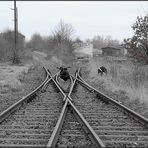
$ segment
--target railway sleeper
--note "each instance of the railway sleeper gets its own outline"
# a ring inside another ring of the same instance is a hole
[[[115,106],[121,111],[125,113],[131,118],[140,123],[147,128],[148,128],[148,120],[135,112],[123,105],[119,102],[114,100],[111,98],[98,91],[94,88],[92,87],[83,80],[83,82],[87,85],[86,89],[88,87],[95,90],[96,93],[98,93],[98,98],[102,99],[101,100],[106,102],[106,101]],[[81,77],[80,78],[81,80]]]
[[[122,130],[123,131],[119,130],[121,131],[113,130],[98,130],[94,131],[100,136],[101,135],[122,135],[133,136],[137,136],[135,135],[139,136],[141,135],[142,136],[148,136],[148,131],[144,131],[140,130],[138,131],[134,130],[136,131]]]
[[[86,120],[92,125],[106,125],[121,126],[127,126],[125,125],[130,126],[140,126],[140,124],[136,122],[129,122],[123,119],[122,120],[114,119],[92,119],[90,120],[89,118],[89,121],[86,117]]]
[[[3,135],[5,134],[1,135],[0,133],[0,138],[5,138],[5,139],[9,138],[16,139],[20,139],[24,138],[31,139],[49,139],[50,137],[50,135],[48,134],[10,134],[6,133],[8,134]]]
[[[81,122],[77,119],[75,114],[71,108],[69,104],[68,107],[68,108],[65,118],[62,130],[60,133],[59,139],[58,139],[56,147],[64,147],[66,146],[71,147],[75,146],[74,147],[80,146],[78,147],[82,146],[83,147],[87,146],[91,147],[93,144],[90,139],[87,135],[88,135],[85,130],[83,132],[82,128],[83,126],[82,122]]]
[[[93,129],[100,130],[115,130],[119,131],[122,130],[133,131],[137,130],[136,131],[138,130],[139,131],[143,131],[147,130],[143,127],[135,126],[136,127],[123,126],[124,127],[120,126],[113,126],[107,125],[104,125],[100,126],[92,126]]]
[[[7,144],[16,144],[31,145],[35,145],[33,144],[40,145],[46,145],[48,141],[48,139],[33,139],[29,138],[31,139],[25,138],[20,138],[16,139],[18,138],[13,139],[13,138],[6,139],[0,138],[0,144],[5,144],[7,147]]]
[[[95,131],[99,136],[102,135],[130,135],[128,136],[133,135],[134,136],[135,135],[148,136],[148,131],[131,131],[127,130],[123,131],[111,130],[95,130]],[[62,133],[70,134],[75,133],[77,133],[78,136],[80,133],[79,131],[75,130],[66,130]]]
[[[52,133],[51,129],[50,131],[46,129],[40,128],[40,130],[38,129],[30,129],[32,128],[27,129],[23,128],[25,129],[6,129],[4,130],[0,129],[0,135],[6,134],[4,135],[18,134],[51,134]]]
[[[147,142],[143,141],[137,141],[139,142],[135,141],[131,141],[133,142],[121,140],[120,141],[116,141],[110,140],[111,141],[107,140],[102,141],[104,142],[107,147],[112,147],[110,148],[115,147],[120,148],[118,147],[122,148],[126,148],[124,147],[129,148],[133,147],[136,148],[134,147],[143,148],[147,148],[148,144]]]
[[[55,120],[56,119],[58,118],[55,116],[51,116],[53,117],[49,116],[49,118],[26,118],[28,117],[24,118],[19,118],[21,117],[17,118],[15,117],[12,122],[12,120],[12,119],[6,121],[10,122],[9,124],[13,123],[12,124],[15,122],[19,122],[20,123],[25,122],[23,123],[29,122],[27,123],[31,122],[29,123],[35,123],[35,125],[38,121],[39,123],[46,122],[51,122]],[[10,121],[10,120],[11,120],[11,121]]]
[[[141,135],[143,136],[138,135],[140,136],[135,135],[131,136],[132,135],[100,135],[100,137],[102,141],[107,140],[119,141],[122,140],[131,142],[132,141],[138,141],[136,142],[140,141],[144,141],[148,143],[147,138],[148,140],[148,136],[145,136]]]

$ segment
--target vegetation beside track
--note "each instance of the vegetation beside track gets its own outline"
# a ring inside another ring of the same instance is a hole
[[[147,91],[144,90],[147,90],[147,66],[138,65],[138,66],[134,64],[135,63],[130,62],[126,64],[108,61],[106,59],[97,57],[97,60],[93,59],[86,63],[87,62],[79,64],[82,66],[82,76],[90,85],[94,87],[98,90],[116,100],[133,110],[147,118],[148,118],[148,108]],[[97,72],[97,68],[102,65],[108,68],[108,72],[107,76],[100,76]],[[136,67],[137,66],[137,68],[133,68]]]
[[[45,73],[43,71],[42,67],[38,65],[34,66],[29,68],[28,73],[26,73],[24,72],[19,75],[18,80],[20,81],[21,85],[20,84],[19,88],[13,88],[8,85],[5,86],[5,88],[7,87],[6,91],[1,92],[0,95],[0,112],[4,111],[6,109],[13,104],[19,100],[23,98],[22,97],[26,95],[36,88],[38,86],[41,84],[45,77]]]

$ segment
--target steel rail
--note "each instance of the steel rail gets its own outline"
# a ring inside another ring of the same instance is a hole
[[[0,124],[2,122],[11,114],[17,109],[24,103],[36,95],[36,92],[40,89],[41,89],[45,82],[48,80],[49,76],[47,72],[47,70],[44,66],[43,69],[44,69],[46,73],[46,77],[44,81],[41,83],[43,84],[41,84],[34,90],[27,95],[23,97],[22,98],[22,99],[17,102],[16,103],[12,105],[0,114]]]
[[[56,86],[60,91],[64,98],[63,97],[63,101],[65,101],[67,96],[65,94],[63,91],[54,79],[53,76],[52,76],[50,71],[48,69],[47,72],[51,78],[51,79],[54,83]]]
[[[64,106],[62,109],[62,111],[59,118],[57,123],[55,127],[51,136],[47,145],[47,147],[55,147],[58,139],[58,137],[62,128],[62,127],[66,114],[68,108],[67,107],[68,99],[66,99]]]
[[[63,95],[64,97],[63,102],[64,100],[64,105],[61,112],[60,116],[56,125],[54,129],[50,138],[46,147],[56,147],[56,145],[60,132],[62,128],[63,123],[68,109],[67,104],[68,106],[68,100],[67,98],[66,100],[67,96],[60,87],[60,84],[58,83],[57,76],[59,73],[56,75],[56,80],[53,79],[53,81],[57,87]],[[51,71],[48,71],[51,78],[52,78],[52,76],[50,72]],[[72,88],[72,85],[71,86]]]
[[[78,121],[84,125],[83,127],[85,131],[93,142],[97,145],[95,146],[98,146],[102,148],[105,148],[105,146],[103,142],[102,141],[95,132],[89,124],[85,119],[83,116],[74,105],[70,100],[72,100],[71,95],[73,89],[75,84],[76,84],[76,81],[78,78],[81,68],[79,68],[76,73],[76,75],[72,86],[68,95],[69,100],[69,104],[70,104],[74,114]]]
[[[81,124],[81,125],[89,137],[93,142],[96,146],[98,146],[102,148],[105,148],[106,147],[102,141],[92,128],[89,124],[85,119],[83,116],[74,105],[68,98],[68,103],[69,103],[73,112],[73,113],[77,119]]]
[[[132,118],[144,125],[147,129],[148,127],[148,119],[139,114],[125,106],[121,104],[117,101],[113,99],[108,96],[97,90],[93,87],[88,84],[79,74],[78,72],[78,78],[80,79],[77,79],[80,83],[81,84],[90,90],[91,90],[97,93],[98,94],[99,94],[100,99],[104,100],[105,101],[109,102],[115,105],[120,109],[122,109],[122,111],[123,111],[127,114]]]
[[[63,101],[64,101],[64,105],[61,112],[60,116],[56,125],[54,129],[50,138],[46,147],[56,147],[56,145],[60,132],[62,128],[63,123],[68,109],[67,104],[68,106],[68,100],[67,98],[66,100],[67,96],[63,91],[60,86],[59,81],[58,83],[57,77],[60,72],[57,74],[55,78],[57,79],[55,80],[54,80],[49,70],[48,71],[50,76],[57,87],[63,95],[64,96]],[[72,88],[72,85],[71,86]]]
[[[58,80],[58,76],[60,73],[60,72],[56,75],[56,79],[55,77],[57,83],[61,89],[59,81]],[[70,76],[71,87],[70,85],[70,92],[73,84],[73,80]],[[66,95],[62,89],[60,90],[62,90],[65,95]],[[64,102],[66,98],[65,96],[64,100]]]
[[[78,75],[79,71],[80,73],[81,68],[79,68],[76,73],[76,75],[72,85],[71,86],[68,96],[68,97],[72,102],[72,98],[70,96],[71,94],[77,79]],[[72,80],[71,74],[70,77]]]
[[[51,80],[51,78],[47,80],[42,87],[42,91],[44,91],[46,89],[47,85]],[[55,78],[57,74],[57,73],[52,77]]]
[[[73,83],[75,83],[72,85],[71,86],[70,91],[68,95],[69,96],[66,96],[67,99],[66,100],[63,108],[58,121],[54,130],[51,137],[48,142],[47,147],[55,147],[58,139],[59,134],[61,130],[64,120],[67,110],[68,107],[72,107],[71,108],[74,114],[86,132],[87,134],[90,138],[95,144],[97,146],[102,147],[100,148],[105,148],[105,146],[101,140],[91,127],[89,124],[82,115],[76,108],[70,100],[72,100],[72,98],[70,97],[72,90],[76,81],[76,78],[75,79]],[[76,74],[76,77],[77,77],[80,70],[80,67]]]
[[[87,90],[88,88],[91,92],[93,90],[89,88],[91,87],[89,87],[84,83],[86,82],[84,82],[80,79],[77,77],[76,82],[77,80],[80,84],[81,83],[82,86],[87,87]],[[74,81],[75,77],[76,76],[71,75],[71,76],[73,79]]]
[[[60,70],[55,78],[55,80],[60,87],[60,85],[58,79],[58,75],[60,74]]]

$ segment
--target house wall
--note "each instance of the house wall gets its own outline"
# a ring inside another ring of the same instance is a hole
[[[85,45],[85,46],[78,48],[80,49],[75,50],[75,52],[76,56],[83,57],[91,57],[89,58],[93,57],[93,46],[91,45]]]
[[[105,55],[115,56],[119,56],[122,55],[121,52],[121,50],[118,50],[109,48],[107,49],[102,49],[102,54]]]

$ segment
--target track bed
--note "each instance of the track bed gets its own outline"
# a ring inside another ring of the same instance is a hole
[[[0,124],[0,146],[20,146],[46,146],[60,114],[62,106],[62,99],[60,94],[56,92],[54,87],[53,84],[49,83],[49,85],[44,93],[38,92],[37,97],[30,101],[31,102],[26,103],[4,121]]]
[[[82,127],[81,124],[80,124],[72,113],[70,109],[70,107],[67,111],[67,112],[64,122],[62,129],[60,133],[58,141],[56,147],[90,147],[94,146],[90,139],[85,132]]]
[[[103,101],[99,99],[95,93],[89,91],[85,88],[83,87],[79,84],[77,84],[77,87],[71,96],[73,99],[74,104],[87,121],[107,147],[122,147],[120,146],[127,147],[147,147],[148,145],[148,129],[143,126],[142,124],[135,120],[130,118],[128,115],[123,112],[117,107],[116,106],[109,103]]]

